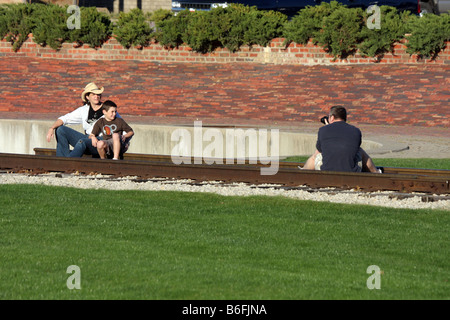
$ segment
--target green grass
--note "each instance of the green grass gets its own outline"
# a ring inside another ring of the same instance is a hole
[[[0,243],[0,299],[276,299],[449,299],[449,212],[438,210],[405,210],[293,200],[279,197],[225,197],[211,194],[168,192],[87,190],[29,185],[0,185]],[[378,265],[382,270],[380,290],[369,290],[365,284],[369,276],[366,272],[369,265]],[[81,271],[81,290],[69,290],[65,284],[69,276],[66,272],[69,265],[77,265]]]
[[[374,158],[373,160],[376,166],[381,167],[393,167],[410,168],[433,169],[441,169],[450,170],[450,158],[429,159],[431,158],[410,158],[406,159],[402,158]],[[309,158],[305,156],[296,156],[294,157],[289,157],[282,161],[295,162],[304,162]]]

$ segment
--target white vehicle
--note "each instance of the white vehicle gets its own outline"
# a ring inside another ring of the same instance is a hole
[[[450,15],[450,0],[422,0],[424,1],[420,1],[420,5],[422,13],[427,13],[425,12],[439,14],[445,13],[449,13]]]

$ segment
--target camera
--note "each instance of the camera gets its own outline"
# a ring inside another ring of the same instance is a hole
[[[320,119],[320,123],[321,122],[326,125],[327,124],[329,124],[329,118],[328,116],[324,116]]]

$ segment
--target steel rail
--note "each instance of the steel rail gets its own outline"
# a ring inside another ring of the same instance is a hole
[[[45,172],[78,172],[82,174],[98,173],[117,176],[136,176],[144,178],[163,178],[190,179],[200,181],[213,181],[240,182],[256,184],[277,184],[287,186],[297,186],[304,185],[314,188],[323,188],[332,187],[344,189],[354,189],[364,191],[378,191],[419,192],[437,194],[449,194],[449,177],[428,176],[413,174],[388,174],[354,173],[331,172],[308,170],[300,170],[296,168],[280,168],[275,175],[261,175],[261,167],[248,165],[219,165],[215,164],[209,165],[183,164],[177,165],[172,162],[156,161],[130,160],[125,158],[121,161],[103,160],[84,157],[80,158],[67,158],[45,155],[22,155],[6,153],[0,153],[0,169],[22,172],[40,173]]]
[[[450,170],[438,169],[426,169],[410,168],[388,167],[383,167],[384,174],[406,174],[432,176],[445,177],[450,178]],[[123,156],[124,160],[158,161],[163,162],[172,162],[171,156],[165,155],[144,154],[136,153],[125,153]],[[207,164],[217,162],[218,159],[224,164],[231,164],[233,165],[240,164],[262,166],[269,166],[266,164],[262,164],[259,160],[251,161],[248,159],[243,159],[239,161],[235,159],[225,159],[203,158],[203,164]],[[41,155],[56,156],[56,149],[40,148],[35,148],[34,150],[36,155]],[[297,170],[299,166],[303,167],[304,163],[296,162],[289,162],[279,161],[279,168],[292,168]],[[192,157],[186,162],[194,163],[194,157]]]

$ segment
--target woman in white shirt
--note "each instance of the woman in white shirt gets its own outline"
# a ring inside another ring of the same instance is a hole
[[[88,137],[96,121],[103,116],[102,107],[101,96],[104,90],[103,86],[100,88],[94,83],[88,83],[84,89],[81,96],[85,104],[77,109],[58,118],[49,130],[47,134],[47,140],[49,143],[54,135],[57,141],[56,156],[65,157],[80,157],[85,153],[90,154],[94,156],[98,156],[97,149],[93,147],[91,141]],[[78,132],[66,125],[82,124],[85,133]],[[69,150],[71,145],[74,150]]]

